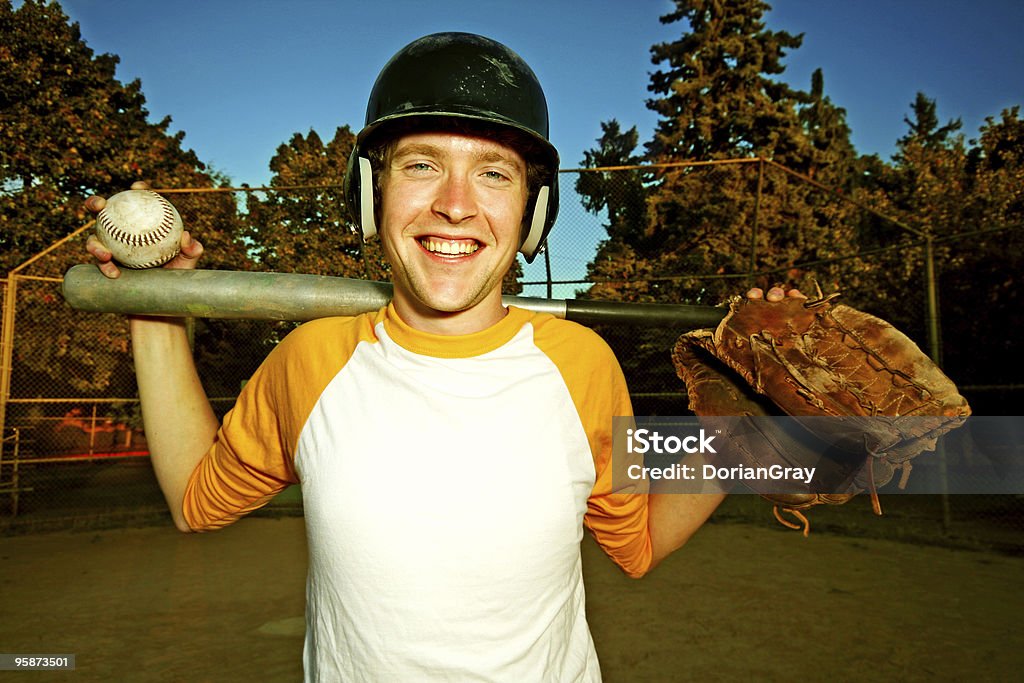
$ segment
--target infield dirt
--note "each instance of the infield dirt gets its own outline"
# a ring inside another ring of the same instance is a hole
[[[1014,680],[1024,666],[1022,623],[1024,558],[814,532],[809,538],[769,526],[714,522],[649,576],[636,582],[623,576],[589,539],[584,544],[589,616],[605,678],[609,682],[712,680]],[[77,671],[29,673],[32,681],[293,681],[301,678],[305,548],[302,518],[250,518],[212,534],[184,535],[169,527],[56,533],[0,538],[0,651],[8,653],[75,653]]]

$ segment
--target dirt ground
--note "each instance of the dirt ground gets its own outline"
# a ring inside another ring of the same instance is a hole
[[[712,523],[652,574],[638,582],[624,577],[589,540],[584,547],[590,621],[607,682],[710,680],[1015,680],[1024,666],[1024,632],[1022,628],[1024,558],[818,533],[807,538],[766,525]],[[0,679],[43,681],[300,681],[305,545],[302,518],[251,518],[211,535],[183,535],[168,527],[53,533],[0,538],[0,653],[75,653],[76,672],[0,673]]]

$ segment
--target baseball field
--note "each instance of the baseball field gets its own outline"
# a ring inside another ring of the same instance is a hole
[[[607,682],[715,680],[822,680],[981,681],[1015,680],[1024,665],[1024,638],[1021,627],[1024,557],[814,531],[807,539],[768,520],[762,524],[714,521],[652,574],[638,581],[625,578],[589,539],[583,543],[590,621]],[[4,680],[61,681],[292,681],[300,679],[303,624],[305,541],[302,517],[252,517],[215,533],[184,536],[168,525],[108,530],[64,531],[0,538],[0,651],[10,653],[76,654],[75,672],[0,673]]]

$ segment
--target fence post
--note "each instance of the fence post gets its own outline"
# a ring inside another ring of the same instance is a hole
[[[11,517],[16,517],[18,513],[20,489],[19,470],[19,463],[20,429],[12,428],[10,437],[4,437],[0,431],[0,493],[9,493],[11,497]],[[3,476],[4,462],[4,452],[8,442],[12,443],[12,453],[10,461],[11,476],[9,480],[4,480]]]
[[[545,262],[546,282],[546,295],[548,299],[553,299],[553,290],[551,270],[549,247],[545,245],[543,250]]]
[[[95,453],[95,441],[97,430],[97,405],[94,401],[92,405],[89,434],[89,456],[92,457]]]
[[[6,424],[6,413],[10,395],[13,357],[13,347],[15,315],[17,292],[17,275],[15,271],[8,274],[6,293],[3,300],[2,319],[0,323],[0,434],[2,434]]]
[[[758,162],[757,191],[756,189],[753,223],[751,234],[750,255],[750,261],[748,271],[752,274],[756,272],[757,252],[757,237],[759,226],[759,216],[763,190],[764,168],[764,159],[759,157]]]
[[[927,332],[929,351],[929,355],[935,364],[941,367],[941,331],[939,320],[938,295],[933,236],[930,231],[925,236],[924,250],[925,262],[926,290]],[[943,531],[949,531],[951,524],[951,510],[949,494],[947,461],[942,438],[936,444],[935,454],[938,462],[941,493],[940,494],[942,525]]]
[[[19,466],[20,460],[20,430],[16,428],[12,430],[14,435],[13,466],[12,475],[13,489],[12,512],[12,517],[16,517],[18,513],[20,490]]]
[[[941,366],[941,344],[938,301],[937,282],[935,266],[934,244],[932,234],[928,233],[925,238],[925,258],[926,284],[927,330],[929,349],[929,355],[935,364]]]

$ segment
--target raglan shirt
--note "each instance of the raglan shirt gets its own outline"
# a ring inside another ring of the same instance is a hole
[[[307,681],[435,680],[594,681],[601,678],[585,615],[580,546],[584,525],[628,575],[642,575],[651,562],[645,490],[613,490],[610,467],[612,416],[632,414],[627,391],[616,357],[598,335],[579,325],[512,307],[501,321],[482,332],[461,336],[431,335],[407,326],[390,306],[373,314],[308,322],[284,338],[249,381],[189,482],[184,503],[185,519],[195,531],[222,527],[261,505],[290,483],[301,483],[309,553],[304,671]]]

